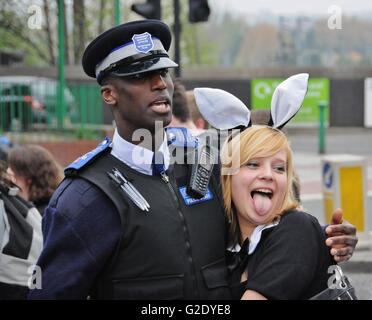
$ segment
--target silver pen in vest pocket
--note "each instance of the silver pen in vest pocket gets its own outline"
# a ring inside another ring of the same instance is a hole
[[[148,202],[146,200],[134,186],[124,177],[118,169],[114,168],[110,171],[112,172],[107,172],[108,176],[117,184],[118,184],[127,196],[131,199],[133,203],[143,211],[149,211],[150,206]]]
[[[148,210],[150,207],[150,205],[149,204],[139,191],[134,187],[132,183],[127,180],[118,169],[114,168],[115,172],[120,178],[121,179],[125,182],[128,187],[129,188],[133,191],[145,206]]]

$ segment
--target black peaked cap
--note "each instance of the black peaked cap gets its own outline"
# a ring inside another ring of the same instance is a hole
[[[84,70],[87,75],[94,78],[96,77],[95,72],[96,65],[105,59],[110,53],[114,49],[122,45],[131,41],[134,34],[139,34],[147,32],[159,39],[162,42],[164,49],[168,51],[171,43],[171,33],[169,27],[164,23],[159,20],[145,19],[147,20],[139,20],[126,23],[112,28],[106,31],[93,40],[86,48],[82,60],[82,65]]]

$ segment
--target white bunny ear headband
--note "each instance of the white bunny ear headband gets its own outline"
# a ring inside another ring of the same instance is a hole
[[[195,88],[194,92],[196,103],[203,117],[215,128],[221,130],[226,130],[241,127],[247,128],[251,126],[251,118],[250,111],[243,102],[233,95],[221,89],[203,88]],[[268,125],[280,129],[297,114],[300,108],[307,92],[309,75],[305,73],[301,73],[290,77],[278,85],[274,92],[271,103],[271,116]]]

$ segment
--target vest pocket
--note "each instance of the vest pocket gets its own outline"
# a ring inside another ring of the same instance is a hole
[[[218,260],[201,268],[202,273],[205,283],[205,284],[208,289],[208,299],[227,299],[231,298],[231,294],[227,279],[227,270],[225,258],[222,258]]]
[[[184,278],[184,274],[179,275],[152,277],[129,279],[121,279],[113,280],[113,298],[126,300],[143,299],[143,300],[150,299],[178,300],[184,298],[183,286]]]

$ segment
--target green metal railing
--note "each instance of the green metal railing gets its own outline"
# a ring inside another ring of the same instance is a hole
[[[64,102],[63,118],[60,122],[60,114],[58,114],[59,104],[58,82],[54,80],[48,79],[39,80],[29,77],[9,77],[9,80],[0,80],[0,132],[51,130],[61,130],[65,131],[78,130],[88,130],[92,128],[98,128],[103,125],[103,104],[100,95],[100,90],[98,85],[94,83],[71,83],[66,86],[63,94]]]

